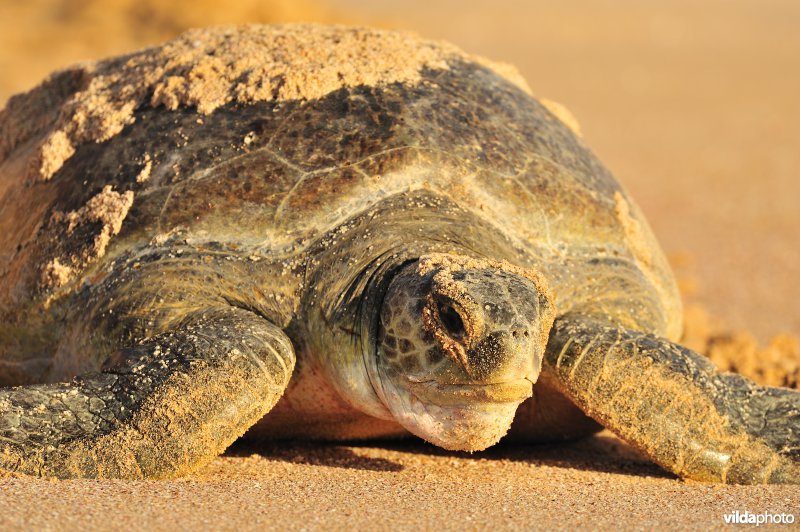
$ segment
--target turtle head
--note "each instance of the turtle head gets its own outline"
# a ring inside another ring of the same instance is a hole
[[[552,301],[542,279],[535,273],[502,262],[442,254],[425,256],[401,269],[391,281],[381,308],[377,350],[372,373],[373,386],[393,417],[409,431],[439,446],[454,450],[480,450],[494,444],[507,432],[519,404],[532,395],[532,386],[538,377],[544,349],[554,316]]]

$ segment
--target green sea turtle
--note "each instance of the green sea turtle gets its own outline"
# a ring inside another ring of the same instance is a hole
[[[583,142],[560,107],[535,99],[514,70],[406,34],[340,27],[254,26],[193,31],[159,47],[58,72],[30,92],[13,97],[0,117],[0,383],[0,411],[0,469],[56,477],[170,477],[182,475],[213,458],[238,437],[350,439],[415,435],[448,449],[482,450],[505,436],[534,441],[574,438],[607,427],[680,477],[731,483],[800,482],[800,393],[760,386],[736,375],[719,373],[706,359],[675,343],[681,331],[681,307],[672,275],[639,209]]]

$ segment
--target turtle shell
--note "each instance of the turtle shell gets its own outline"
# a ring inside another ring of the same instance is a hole
[[[515,71],[466,54],[449,45],[422,40],[406,34],[354,28],[296,25],[206,29],[190,32],[162,46],[56,73],[31,92],[13,97],[0,115],[0,315],[9,316],[19,305],[73,292],[87,276],[120,253],[176,234],[252,248],[265,255],[300,254],[344,224],[390,198],[420,196],[443,202],[445,225],[419,223],[418,232],[427,239],[482,231],[470,241],[503,241],[503,257],[521,266],[540,269],[556,291],[559,310],[595,304],[611,277],[629,280],[610,284],[624,291],[634,284],[657,316],[652,331],[674,337],[680,332],[680,305],[672,275],[644,218],[620,185],[587,148],[579,135],[530,93]]]

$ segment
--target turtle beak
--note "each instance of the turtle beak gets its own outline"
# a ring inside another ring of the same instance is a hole
[[[444,406],[454,406],[475,403],[519,403],[532,396],[533,382],[526,378],[516,380],[485,384],[464,383],[442,384],[435,381],[410,382],[409,388],[420,400]]]

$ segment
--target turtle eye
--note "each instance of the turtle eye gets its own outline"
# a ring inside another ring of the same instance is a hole
[[[439,303],[438,310],[440,320],[450,336],[456,339],[462,339],[466,333],[463,321],[457,311],[451,306],[447,304]]]

